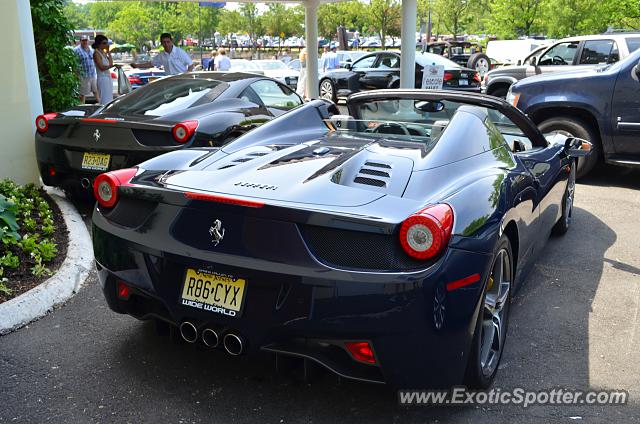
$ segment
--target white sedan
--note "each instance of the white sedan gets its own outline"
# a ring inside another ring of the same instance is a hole
[[[284,62],[277,60],[256,60],[251,62],[258,66],[263,71],[265,76],[271,77],[284,83],[293,89],[296,89],[299,76],[299,72],[288,67]]]

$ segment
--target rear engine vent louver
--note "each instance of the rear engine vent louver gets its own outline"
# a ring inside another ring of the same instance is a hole
[[[242,163],[248,162],[259,157],[263,156],[268,154],[268,152],[251,152],[253,153],[249,153],[245,156],[238,158],[234,159],[230,162],[218,168],[218,170],[221,170],[233,167]]]
[[[383,177],[388,178],[391,176],[388,172],[371,169],[368,169],[364,168],[360,170],[360,174],[365,174]]]
[[[382,163],[376,162],[371,162],[367,161],[366,163],[365,161],[365,166],[390,169],[392,168],[390,165]]]
[[[359,171],[354,180],[354,183],[378,187],[387,188],[391,176],[391,171],[392,167],[391,165],[379,162],[373,162],[367,161]],[[378,177],[380,178],[375,178],[372,176]],[[376,168],[378,169],[371,169]]]
[[[380,187],[386,187],[386,182],[381,180],[364,177],[359,177],[359,176],[354,179],[355,184],[356,183]]]

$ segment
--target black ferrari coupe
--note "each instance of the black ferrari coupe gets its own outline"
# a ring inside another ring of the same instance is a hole
[[[301,98],[287,86],[270,78],[244,73],[203,72],[172,76],[147,84],[127,95],[114,100],[106,106],[84,105],[59,113],[48,113],[37,117],[35,141],[38,166],[44,184],[61,187],[73,193],[84,190],[91,192],[94,178],[101,172],[130,167],[165,152],[194,147],[219,147],[251,129],[302,104]]]
[[[340,69],[329,71],[320,76],[319,85],[320,97],[336,102],[340,99],[358,92],[377,89],[398,88],[400,81],[400,53],[392,51],[380,51],[365,55],[359,58],[352,64],[347,64],[345,69]],[[416,53],[415,60],[415,88],[422,88],[424,66],[439,65],[444,67],[442,88],[447,89],[480,93],[481,87],[481,79],[479,73],[472,69],[466,68],[440,55],[429,53]]]
[[[155,320],[187,341],[218,350],[215,354],[243,355],[261,352],[318,363],[344,378],[408,388],[447,387],[458,383],[487,388],[496,374],[506,338],[511,297],[551,232],[562,234],[570,227],[575,185],[575,157],[589,154],[590,143],[556,134],[552,144],[525,115],[502,100],[486,96],[443,91],[383,90],[353,95],[348,99],[348,115],[336,115],[333,106],[321,100],[312,101],[219,148],[201,147],[165,154],[134,167],[101,174],[95,181],[96,208],[93,213],[93,243],[100,281],[109,307],[116,312]]]

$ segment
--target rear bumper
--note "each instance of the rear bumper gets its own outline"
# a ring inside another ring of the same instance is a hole
[[[317,362],[343,377],[370,382],[387,383],[400,388],[448,387],[462,383],[485,275],[488,271],[491,259],[489,255],[454,249],[449,249],[443,258],[427,270],[410,273],[372,273],[341,271],[329,268],[317,263],[317,268],[298,273],[292,265],[274,263],[269,272],[251,267],[229,266],[222,257],[218,261],[203,261],[185,250],[182,256],[156,248],[164,243],[155,239],[155,247],[138,244],[113,235],[100,227],[108,227],[97,211],[94,215],[93,240],[99,276],[106,300],[112,310],[142,319],[159,318],[176,326],[185,321],[193,322],[201,330],[206,326],[241,335],[247,340],[248,352],[266,351],[283,355],[307,358]],[[180,298],[186,268],[205,268],[247,279],[247,287],[242,314],[238,317],[230,317],[181,305]],[[372,344],[378,365],[362,364],[351,358],[344,347],[344,340],[367,340]],[[480,282],[451,292],[446,291],[445,284],[478,272],[482,277]],[[116,283],[121,280],[133,289],[128,301],[117,298]],[[434,312],[436,295],[445,305],[444,321],[437,324]]]
[[[132,167],[167,151],[142,150],[130,151],[115,151],[107,149],[98,149],[94,147],[72,147],[57,143],[37,134],[35,142],[36,150],[36,157],[40,174],[44,185],[67,188],[79,188],[83,179],[87,179],[91,189],[95,177],[101,173],[110,170]],[[98,170],[82,169],[82,163],[84,152],[99,153],[106,153],[111,155],[108,170]]]

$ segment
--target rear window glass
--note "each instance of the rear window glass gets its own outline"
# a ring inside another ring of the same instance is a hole
[[[160,80],[136,90],[130,94],[114,101],[106,107],[105,112],[123,115],[137,115],[162,116],[211,102],[227,89],[229,84],[218,80],[200,78],[180,79],[171,78]]]
[[[627,38],[626,41],[628,47],[629,53],[633,52],[639,48],[640,46],[640,37],[635,37],[637,38]]]

